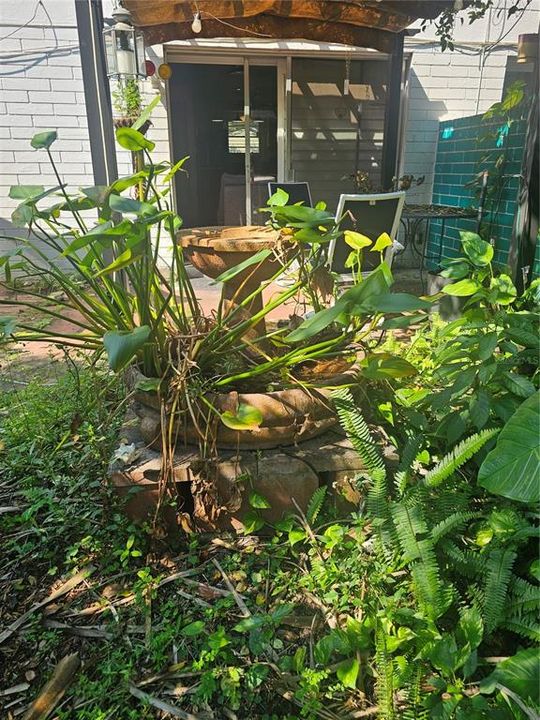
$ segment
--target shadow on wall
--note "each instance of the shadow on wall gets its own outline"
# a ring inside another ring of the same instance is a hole
[[[407,192],[405,202],[411,204],[427,204],[432,202],[434,172],[437,150],[440,118],[449,112],[445,100],[433,100],[428,97],[414,68],[411,68],[409,79],[409,97],[405,130],[403,156],[401,167],[401,175],[425,176],[424,182],[418,186],[412,186]],[[409,246],[403,253],[396,257],[394,261],[396,268],[412,268],[420,266],[420,255]],[[423,223],[419,226],[416,245],[419,246],[426,233],[426,227]]]
[[[9,220],[0,217],[0,257],[12,251],[17,248],[22,248],[26,246],[26,241],[36,244],[47,259],[54,263],[55,267],[65,270],[69,268],[69,262],[57,252],[46,246],[38,237],[31,233],[25,228],[18,227]],[[28,250],[26,254],[34,261],[39,268],[47,268],[47,262],[36,253]],[[14,268],[11,273],[15,277],[23,273]],[[36,281],[38,278],[39,270],[36,270]],[[16,258],[13,258],[13,264],[16,264]],[[0,267],[0,271],[3,276],[3,271]]]

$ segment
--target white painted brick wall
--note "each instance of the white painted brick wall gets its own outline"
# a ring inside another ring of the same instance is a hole
[[[514,26],[515,18],[506,21],[495,12],[470,26],[466,24],[456,28],[455,37],[456,51],[441,53],[432,27],[407,40],[405,50],[413,53],[412,58],[402,171],[407,174],[426,175],[425,181],[421,186],[411,188],[406,195],[410,202],[430,202],[432,197],[433,173],[438,137],[437,130],[439,121],[485,112],[493,103],[501,99],[508,57],[516,54],[517,37],[521,33],[531,32],[531,28],[537,28],[540,16],[538,3],[534,2]],[[505,35],[502,43],[489,50],[489,43],[494,43],[501,35]],[[488,43],[488,51],[481,53],[481,42]],[[499,0],[494,7],[504,6],[505,0]],[[420,144],[419,132],[425,134]]]

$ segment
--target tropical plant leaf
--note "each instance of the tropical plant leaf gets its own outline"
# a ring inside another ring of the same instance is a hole
[[[236,412],[226,411],[221,414],[220,418],[224,425],[234,430],[247,430],[259,428],[263,421],[263,416],[260,410],[246,403],[239,403]]]
[[[487,456],[481,465],[478,476],[478,483],[491,492],[524,503],[540,502],[540,446],[538,438],[538,429],[540,425],[540,391],[538,391],[522,403],[508,421],[501,431],[495,447]]]
[[[368,301],[370,308],[376,312],[389,313],[411,312],[430,309],[432,305],[431,302],[406,293],[388,293],[386,294],[378,295]]]
[[[153,111],[158,104],[161,100],[161,95],[157,94],[142,112],[132,125],[132,129],[138,131],[141,126],[149,119]]]
[[[360,668],[359,660],[355,657],[344,660],[337,665],[336,672],[338,679],[342,682],[345,687],[352,688],[356,688],[356,683]]]
[[[111,194],[109,201],[110,208],[121,213],[154,215],[157,209],[151,204],[146,202],[142,202],[135,199],[115,194]]]
[[[490,402],[489,397],[486,392],[482,390],[479,390],[473,398],[470,404],[470,416],[473,423],[479,431],[482,429],[488,421],[490,412]]]
[[[145,150],[152,151],[156,145],[149,140],[141,133],[137,130],[131,127],[119,127],[116,131],[116,138],[119,145],[125,149],[135,152]]]
[[[416,375],[418,371],[414,366],[402,357],[394,356],[388,353],[373,353],[368,355],[360,364],[362,368],[362,374],[371,379],[381,379],[410,377]]]
[[[513,656],[499,663],[491,674],[480,682],[480,690],[484,693],[492,693],[500,686],[510,689],[527,703],[533,703],[537,708],[540,701],[540,655],[536,648],[521,650]]]
[[[337,320],[337,319],[344,311],[344,304],[339,301],[332,306],[323,310],[304,320],[302,324],[285,338],[289,342],[295,343],[300,342],[316,335]]]
[[[11,186],[9,192],[9,197],[12,199],[26,200],[30,200],[44,192],[44,186],[38,185],[18,185],[14,186]]]
[[[130,330],[116,330],[106,332],[103,337],[103,343],[107,354],[109,365],[114,372],[118,372],[124,368],[135,356],[148,340],[151,331],[149,326],[144,325]]]
[[[255,491],[251,491],[249,494],[249,503],[252,508],[261,509],[267,509],[271,508],[271,504],[264,496],[259,493]]]
[[[57,132],[53,130],[38,133],[33,136],[30,145],[36,149],[48,149],[53,143],[57,138]]]
[[[0,339],[9,337],[13,335],[16,329],[16,318],[13,316],[0,316]]]
[[[366,236],[360,233],[348,230],[345,230],[344,235],[344,240],[349,246],[355,250],[360,250],[371,245],[372,245],[372,240]]]
[[[450,296],[463,297],[470,296],[482,288],[480,283],[470,278],[466,278],[454,283],[444,286],[442,292]]]
[[[489,243],[485,241],[476,233],[468,231],[461,231],[460,234],[462,246],[464,251],[468,258],[472,261],[474,265],[482,267],[490,264],[494,254],[494,249]]]
[[[385,249],[393,244],[392,238],[386,232],[382,232],[379,236],[376,241],[374,246],[373,246],[372,250],[377,252],[381,252]]]
[[[506,372],[502,374],[502,381],[507,388],[510,391],[519,397],[527,398],[535,393],[536,389],[533,383],[527,378],[525,376],[510,372]]]

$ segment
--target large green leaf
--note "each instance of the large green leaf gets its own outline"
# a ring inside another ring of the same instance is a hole
[[[52,130],[35,134],[31,140],[31,146],[37,149],[48,149],[57,138],[57,132]]]
[[[446,295],[461,297],[471,296],[481,288],[481,285],[475,280],[468,278],[459,281],[445,286],[442,290]]]
[[[0,316],[0,339],[5,338],[12,336],[16,329],[16,318],[12,316]]]
[[[118,330],[110,331],[104,334],[103,342],[108,358],[109,365],[114,372],[117,372],[124,368],[135,356],[148,340],[151,331],[149,326],[144,325],[128,331]]]
[[[491,674],[480,682],[480,691],[486,693],[491,693],[501,686],[516,694],[527,704],[533,703],[537,710],[540,700],[540,654],[537,648],[529,648],[518,652],[513,656],[499,663]]]
[[[247,430],[259,428],[263,420],[263,416],[259,409],[244,403],[240,403],[237,408],[236,412],[228,411],[223,412],[220,417],[224,425],[234,430]]]
[[[289,200],[289,195],[286,191],[281,188],[277,188],[276,193],[272,194],[267,203],[269,207],[270,206],[278,206],[282,207],[286,206]]]
[[[457,280],[465,278],[471,272],[471,266],[467,260],[463,258],[456,259],[451,259],[440,262],[444,269],[440,273],[441,277]]]
[[[368,303],[371,309],[378,312],[389,313],[412,312],[431,308],[431,302],[422,299],[410,294],[404,293],[386,293],[388,294],[379,295],[370,300]]]
[[[372,240],[366,236],[360,233],[348,230],[345,230],[344,235],[344,239],[347,244],[351,247],[356,250],[360,250],[371,245],[372,245]]]
[[[468,231],[462,231],[460,234],[463,250],[470,260],[477,266],[487,266],[492,260],[494,252],[493,248],[489,243],[485,241],[476,233]]]
[[[387,294],[392,283],[393,279],[390,269],[387,263],[383,262],[362,281],[345,292],[340,298],[340,302],[344,303],[348,312],[352,315],[360,315],[371,311],[371,304],[376,297]]]
[[[338,301],[336,304],[317,313],[308,318],[296,329],[285,338],[287,341],[296,343],[312,337],[316,335],[337,320],[337,319],[344,311],[344,304]]]
[[[540,447],[538,430],[540,426],[540,391],[538,391],[522,403],[508,421],[500,433],[495,448],[487,455],[480,468],[477,482],[492,493],[525,503],[540,502]]]
[[[408,377],[416,375],[418,371],[413,365],[403,358],[392,355],[388,353],[374,353],[367,356],[360,364],[362,368],[362,374],[371,379],[383,379]]]
[[[336,668],[336,674],[338,678],[343,684],[346,687],[353,689],[356,687],[356,683],[360,668],[359,660],[355,657],[341,661]]]
[[[132,264],[141,258],[141,253],[134,253],[132,248],[128,247],[125,251],[118,255],[109,265],[98,272],[95,277],[98,277],[116,272]]]
[[[23,203],[16,208],[11,214],[11,220],[13,224],[17,227],[23,227],[30,223],[34,216],[34,211],[30,205]]]
[[[130,127],[121,127],[116,130],[116,138],[118,143],[124,148],[133,152],[145,150],[153,151],[155,144],[149,140],[140,132]]]
[[[11,186],[9,192],[9,197],[13,199],[30,200],[44,192],[44,186],[38,185],[17,185],[15,186]]]
[[[534,384],[527,378],[525,376],[510,372],[504,372],[501,378],[503,383],[511,392],[519,397],[527,398],[533,395],[536,389]]]
[[[124,219],[116,225],[108,221],[97,225],[91,229],[88,233],[76,237],[64,250],[62,254],[67,256],[89,245],[106,240],[112,241],[127,234],[133,226],[130,220]]]
[[[122,213],[141,215],[152,215],[156,213],[156,208],[151,204],[146,202],[142,202],[135,199],[115,194],[111,194],[109,200],[109,204],[112,210]]]

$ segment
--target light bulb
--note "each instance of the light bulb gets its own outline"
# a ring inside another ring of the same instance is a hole
[[[196,12],[191,26],[192,31],[197,34],[201,32],[202,28],[202,24],[200,16],[200,12]]]

